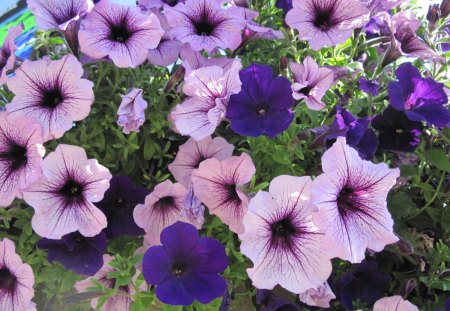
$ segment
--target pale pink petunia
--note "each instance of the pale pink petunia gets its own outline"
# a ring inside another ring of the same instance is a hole
[[[373,311],[419,311],[419,308],[407,300],[405,300],[400,296],[398,295],[394,295],[396,296],[382,298],[375,302],[375,303],[373,307]]]
[[[218,66],[203,67],[194,71],[185,78],[185,83],[183,87],[184,94],[191,97],[172,109],[171,117],[177,130],[183,135],[188,135],[196,140],[200,140],[212,134],[223,119],[228,106],[228,102],[230,95],[238,93],[241,89],[241,82],[239,78],[239,71],[242,67],[240,60],[234,60],[231,68],[226,71],[222,68]]]
[[[8,87],[15,95],[11,103],[6,105],[6,110],[13,118],[22,115],[28,115],[34,119],[42,126],[44,139],[47,140],[59,138],[73,126],[73,122],[82,120],[88,116],[94,99],[93,84],[91,81],[81,78],[84,72],[82,65],[73,55],[66,55],[62,59],[54,61],[47,58],[36,61],[25,60],[19,68],[15,71],[15,76],[9,79],[7,83]]]
[[[312,213],[315,208],[310,201],[311,186],[312,182],[310,176],[298,177],[283,175],[275,178],[271,181],[268,192],[260,191],[250,201],[248,212],[244,217],[243,221],[245,229],[243,234],[238,235],[241,241],[241,252],[253,262],[253,268],[248,268],[247,272],[255,287],[262,289],[273,289],[277,284],[290,291],[299,294],[309,289],[318,287],[326,281],[332,270],[330,258],[324,248],[324,235],[312,221]]]
[[[17,46],[15,45],[14,40],[22,33],[23,29],[23,24],[19,24],[21,25],[11,27],[8,29],[8,33],[0,50],[0,85],[6,83],[8,76],[8,72],[13,70],[16,59],[15,52],[17,50]]]
[[[243,218],[247,211],[249,200],[247,196],[243,191],[242,188],[246,183],[250,182],[256,170],[251,158],[248,154],[244,153],[238,157],[236,156],[229,157],[223,160],[219,160],[215,158],[208,159],[200,163],[200,167],[192,172],[192,181],[195,195],[205,204],[211,214],[217,215],[224,223],[228,225],[231,231],[238,233],[244,233]]]
[[[121,95],[122,101],[118,109],[117,113],[118,117],[117,124],[122,127],[122,131],[126,134],[128,134],[132,131],[135,132],[139,132],[140,126],[144,123],[145,119],[145,110],[147,107],[147,103],[143,97],[143,90],[138,88],[133,88],[125,95]]]
[[[116,66],[123,68],[130,67],[134,68],[143,63],[147,58],[149,49],[153,49],[157,47],[164,33],[157,16],[153,14],[148,15],[141,12],[140,8],[136,6],[125,6],[113,3],[108,0],[102,0],[96,4],[94,9],[84,20],[81,28],[79,32],[79,39],[82,52],[93,58],[101,59],[107,56],[113,61]]]
[[[286,23],[292,28],[299,30],[299,39],[308,41],[312,49],[318,50],[325,46],[334,46],[338,44],[343,43],[350,37],[354,29],[364,27],[369,21],[370,12],[367,7],[357,0],[293,0],[293,9],[288,12],[286,16]]]
[[[39,178],[42,172],[42,159],[45,153],[42,134],[40,126],[28,117],[24,116],[14,120],[10,119],[5,111],[0,111],[0,206],[3,207],[9,206],[16,197],[21,198],[22,194],[21,191],[25,189]]]
[[[185,70],[185,77],[187,77],[195,70],[203,67],[216,66],[221,67],[224,71],[228,71],[234,63],[234,59],[231,59],[224,56],[211,58],[207,58],[203,56],[200,52],[194,50],[188,46],[182,48],[180,53],[180,57],[182,60],[182,65]]]
[[[309,289],[304,293],[299,294],[299,300],[304,303],[310,306],[314,306],[324,308],[330,308],[330,300],[337,298],[332,291],[328,283],[326,282],[317,288],[313,288]]]
[[[167,180],[157,185],[156,185],[152,193],[147,196],[144,204],[138,204],[135,208],[133,214],[134,219],[137,225],[145,230],[146,234],[145,239],[148,246],[160,244],[160,235],[163,229],[168,226],[173,224],[178,221],[189,222],[189,220],[181,214],[185,197],[187,191],[185,187],[178,183],[173,184],[171,181]]]
[[[397,242],[398,238],[393,232],[393,220],[387,208],[386,198],[389,191],[395,184],[399,174],[399,169],[389,169],[385,163],[375,164],[369,161],[362,160],[355,149],[347,145],[345,137],[338,137],[332,147],[325,152],[322,158],[322,169],[324,173],[320,175],[314,180],[312,190],[312,203],[317,206],[318,212],[313,214],[314,221],[319,228],[325,230],[326,244],[329,253],[336,257],[355,263],[361,262],[365,257],[365,252],[367,248],[377,252],[383,250],[386,245]]]
[[[34,277],[32,269],[28,264],[22,262],[22,259],[15,253],[15,244],[10,240],[6,238],[0,241],[0,310],[5,311],[30,311],[34,305],[31,301],[34,295],[33,284],[34,286]]]
[[[334,75],[333,71],[327,68],[319,67],[312,57],[307,56],[302,64],[291,62],[290,67],[292,71],[294,82],[292,85],[293,97],[298,100],[304,99],[307,107],[313,110],[321,110],[325,108],[325,104],[321,101],[326,92],[334,83]]]
[[[94,159],[88,159],[83,148],[75,146],[60,144],[53,152],[46,156],[43,162],[43,176],[23,192],[24,200],[36,210],[32,220],[32,226],[35,232],[41,236],[50,239],[60,239],[64,235],[78,230],[83,236],[90,237],[97,235],[106,227],[107,221],[105,215],[91,202],[99,202],[103,197],[104,193],[109,187],[109,181],[112,177],[108,169],[100,164]]]
[[[231,156],[235,147],[223,138],[219,137],[212,139],[211,136],[208,136],[200,141],[197,141],[191,138],[185,143],[179,147],[179,150],[173,162],[167,167],[177,181],[186,187],[191,186],[191,175],[193,170],[197,169],[202,161],[211,158],[222,160]]]
[[[371,15],[374,15],[381,12],[386,12],[402,4],[406,0],[358,0],[362,3],[371,11]]]

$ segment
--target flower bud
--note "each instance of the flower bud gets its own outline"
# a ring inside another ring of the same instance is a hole
[[[428,27],[430,31],[434,30],[436,25],[436,23],[439,19],[441,14],[441,12],[440,8],[438,4],[434,4],[430,5],[427,13],[426,18],[428,21],[429,22]]]

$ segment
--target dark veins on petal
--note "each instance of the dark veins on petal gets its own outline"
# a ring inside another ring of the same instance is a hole
[[[0,293],[2,297],[5,293],[10,294],[14,293],[18,284],[17,279],[11,272],[8,268],[4,267],[0,269]]]
[[[284,248],[289,246],[292,241],[292,237],[296,235],[299,232],[289,216],[285,216],[284,218],[275,222],[270,225],[271,233],[271,244],[279,246]]]
[[[154,205],[155,208],[162,213],[166,213],[170,210],[178,208],[177,207],[175,203],[175,199],[171,196],[167,196],[159,199]]]
[[[71,204],[76,203],[80,203],[84,200],[83,193],[84,188],[82,184],[72,179],[68,179],[65,183],[59,190],[59,194],[65,198],[67,202]]]
[[[204,6],[200,9],[201,13],[197,15],[187,17],[190,19],[190,20],[194,28],[196,34],[202,36],[209,36],[213,35],[216,29],[224,20],[223,18],[214,15],[213,11],[208,6],[206,0]]]
[[[359,210],[356,203],[357,199],[357,197],[354,192],[350,187],[346,186],[344,186],[344,187],[340,192],[337,197],[337,202],[339,214],[343,217],[344,217],[349,214],[354,212],[358,212]]]
[[[236,185],[234,184],[228,184],[224,185],[224,187],[226,189],[227,195],[227,201],[240,201],[240,200],[239,196],[237,192]]]
[[[54,86],[53,88],[47,89],[42,90],[41,101],[40,105],[43,107],[47,108],[52,110],[59,106],[64,100],[64,96],[61,90],[58,86]]]
[[[6,152],[0,152],[0,161],[4,160],[8,161],[9,165],[9,169],[12,173],[13,172],[25,166],[28,160],[27,157],[27,151],[26,147],[20,145],[13,142],[11,142],[11,144],[7,150]]]
[[[121,43],[125,43],[131,38],[133,34],[131,30],[129,28],[127,24],[127,20],[124,16],[120,21],[119,23],[110,25],[110,29],[109,38],[112,42],[113,41]]]
[[[313,23],[315,26],[323,31],[327,31],[336,25],[336,21],[334,17],[336,2],[327,0],[328,1],[323,1],[319,4],[314,2],[313,7],[314,18]]]

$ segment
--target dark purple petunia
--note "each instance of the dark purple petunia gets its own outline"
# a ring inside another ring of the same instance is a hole
[[[360,77],[358,81],[359,86],[362,91],[373,96],[375,96],[379,94],[379,82],[376,80],[368,80],[362,77]]]
[[[212,237],[200,238],[196,228],[188,223],[177,222],[163,229],[160,238],[162,245],[150,247],[146,252],[143,259],[143,274],[147,283],[156,286],[156,295],[158,299],[167,304],[188,306],[197,300],[201,303],[205,304],[224,295],[227,285],[225,279],[218,274],[225,270],[228,264],[228,260],[225,251],[225,247]]]
[[[413,121],[424,121],[429,125],[433,125],[439,127],[450,126],[450,110],[444,106],[448,103],[448,97],[444,90],[444,84],[437,82],[430,77],[422,78],[420,71],[410,63],[404,63],[396,70],[397,82],[390,82],[388,86],[388,91],[391,105],[395,110],[404,111],[408,118]]]
[[[138,187],[134,186],[130,178],[123,176],[114,176],[110,182],[110,188],[106,191],[103,199],[95,204],[107,217],[108,224],[106,229],[104,229],[106,236],[110,239],[116,238],[124,234],[132,236],[144,235],[145,231],[136,225],[133,216],[133,211],[137,204],[143,204],[146,196],[151,192],[144,187]]]
[[[37,246],[41,249],[48,250],[48,259],[50,263],[55,261],[63,264],[66,269],[71,269],[77,273],[92,276],[103,266],[103,255],[106,249],[107,240],[104,231],[93,237],[83,237],[78,231],[65,235],[59,240],[48,239],[44,238],[38,241]]]
[[[342,306],[346,309],[350,310],[354,310],[353,303],[357,300],[364,302],[370,307],[380,298],[384,297],[384,291],[392,278],[389,275],[382,271],[378,270],[378,263],[375,261],[364,261],[360,264],[354,265],[351,271],[341,277],[335,284],[337,294]]]
[[[372,127],[378,131],[378,139],[379,141],[378,150],[389,150],[407,152],[413,152],[420,143],[420,138],[423,128],[422,122],[418,122],[409,120],[404,112],[396,110],[389,105],[382,114],[375,117],[372,121]]]
[[[285,14],[290,10],[293,8],[292,0],[277,0],[275,6],[278,8],[283,10]]]
[[[226,116],[231,122],[231,129],[238,134],[255,137],[262,135],[266,135],[272,138],[279,134],[288,128],[294,117],[291,107],[294,103],[291,88],[291,84],[287,78],[283,77],[273,77],[272,67],[264,65],[252,64],[247,68],[240,71],[239,76],[242,83],[242,87],[240,92],[231,96],[229,102]]]
[[[352,115],[349,111],[338,106],[336,106],[336,114],[334,122],[325,134],[325,143],[330,147],[337,137],[342,136],[347,138],[347,144],[351,146],[357,150],[362,159],[368,160],[372,159],[377,148],[378,143],[377,138],[373,130],[369,128],[369,118],[360,118],[358,119]]]
[[[261,304],[265,306],[260,311],[299,311],[300,309],[292,302],[279,297],[275,295],[272,291],[264,289],[258,289],[256,293],[256,300],[257,304]]]

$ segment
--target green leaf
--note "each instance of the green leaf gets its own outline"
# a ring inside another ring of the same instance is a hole
[[[442,170],[446,171],[446,172],[450,173],[450,166],[449,157],[445,151],[440,149],[431,149],[425,153],[425,159],[431,164]]]

